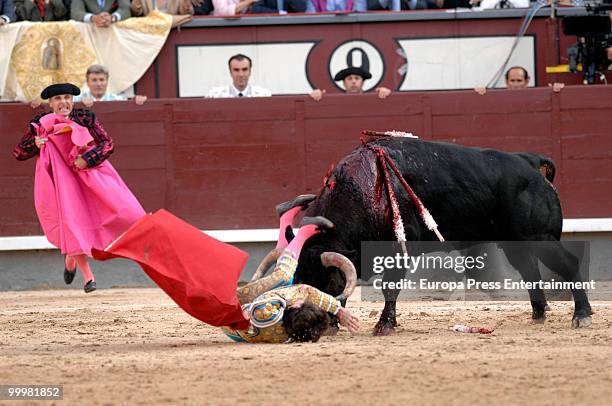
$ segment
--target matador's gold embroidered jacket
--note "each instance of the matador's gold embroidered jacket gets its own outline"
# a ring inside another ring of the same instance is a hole
[[[274,271],[268,276],[239,288],[237,292],[245,317],[249,319],[251,324],[247,330],[235,330],[225,327],[224,332],[235,341],[255,343],[285,343],[289,338],[285,330],[282,321],[284,310],[302,300],[307,303],[317,306],[335,315],[339,310],[341,306],[340,302],[332,296],[308,285],[292,285],[294,273],[297,267],[297,260],[292,252],[286,250],[278,260]]]

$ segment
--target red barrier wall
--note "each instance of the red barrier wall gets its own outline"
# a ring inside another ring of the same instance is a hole
[[[205,229],[272,228],[277,225],[273,205],[300,193],[317,191],[329,166],[358,145],[361,129],[398,129],[410,131],[424,139],[443,140],[467,145],[496,148],[509,151],[533,151],[553,157],[557,166],[556,186],[561,196],[565,218],[612,217],[612,138],[608,135],[612,111],[612,88],[593,86],[589,87],[568,87],[557,95],[546,88],[512,91],[498,90],[481,97],[471,91],[392,94],[387,100],[379,100],[373,95],[328,95],[319,103],[303,97],[278,97],[257,99],[179,100],[153,100],[141,108],[129,102],[97,103],[94,109],[115,140],[116,152],[110,159],[148,211],[164,207],[198,227]],[[0,103],[0,189],[0,236],[42,234],[33,207],[33,177],[35,161],[16,162],[10,153],[35,113],[26,105]]]

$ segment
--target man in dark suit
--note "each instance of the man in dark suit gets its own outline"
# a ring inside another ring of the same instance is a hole
[[[70,17],[69,8],[64,0],[51,0],[47,1],[33,0],[15,0],[16,12],[17,17],[19,20],[30,21],[59,21],[68,20]]]
[[[126,19],[130,17],[130,0],[72,0],[71,7],[71,18],[77,21],[90,22],[94,24],[98,27],[108,27],[113,23]]]
[[[14,0],[0,0],[0,26],[13,22],[16,20]]]

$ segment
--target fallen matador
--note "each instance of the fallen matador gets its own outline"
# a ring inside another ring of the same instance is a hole
[[[237,289],[237,283],[240,272],[246,260],[246,254],[234,247],[218,241],[163,210],[144,217],[104,251],[93,250],[94,257],[101,260],[119,257],[135,260],[156,283],[180,306],[191,315],[213,326],[221,326],[226,334],[235,341],[255,343],[316,342],[330,325],[330,314],[335,315],[343,326],[356,333],[359,321],[336,298],[308,285],[293,285],[293,279],[300,252],[306,240],[318,233],[334,227],[332,223],[323,217],[305,217],[297,234],[290,242],[285,238],[297,213],[313,200],[314,196],[300,196],[276,207],[280,217],[279,239],[276,247],[283,250],[277,261],[273,273]],[[347,258],[339,258],[339,254],[325,253],[331,262],[345,273],[347,283],[342,297],[348,297],[356,286],[356,270]]]

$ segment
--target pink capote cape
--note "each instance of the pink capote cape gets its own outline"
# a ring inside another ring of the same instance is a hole
[[[141,205],[122,180],[108,160],[93,168],[79,169],[74,165],[77,156],[91,148],[92,137],[87,129],[60,115],[49,114],[42,117],[37,128],[38,135],[49,139],[41,148],[35,174],[35,205],[39,220],[47,239],[65,254],[71,255],[84,253],[90,256],[92,247],[103,249],[145,214]]]

